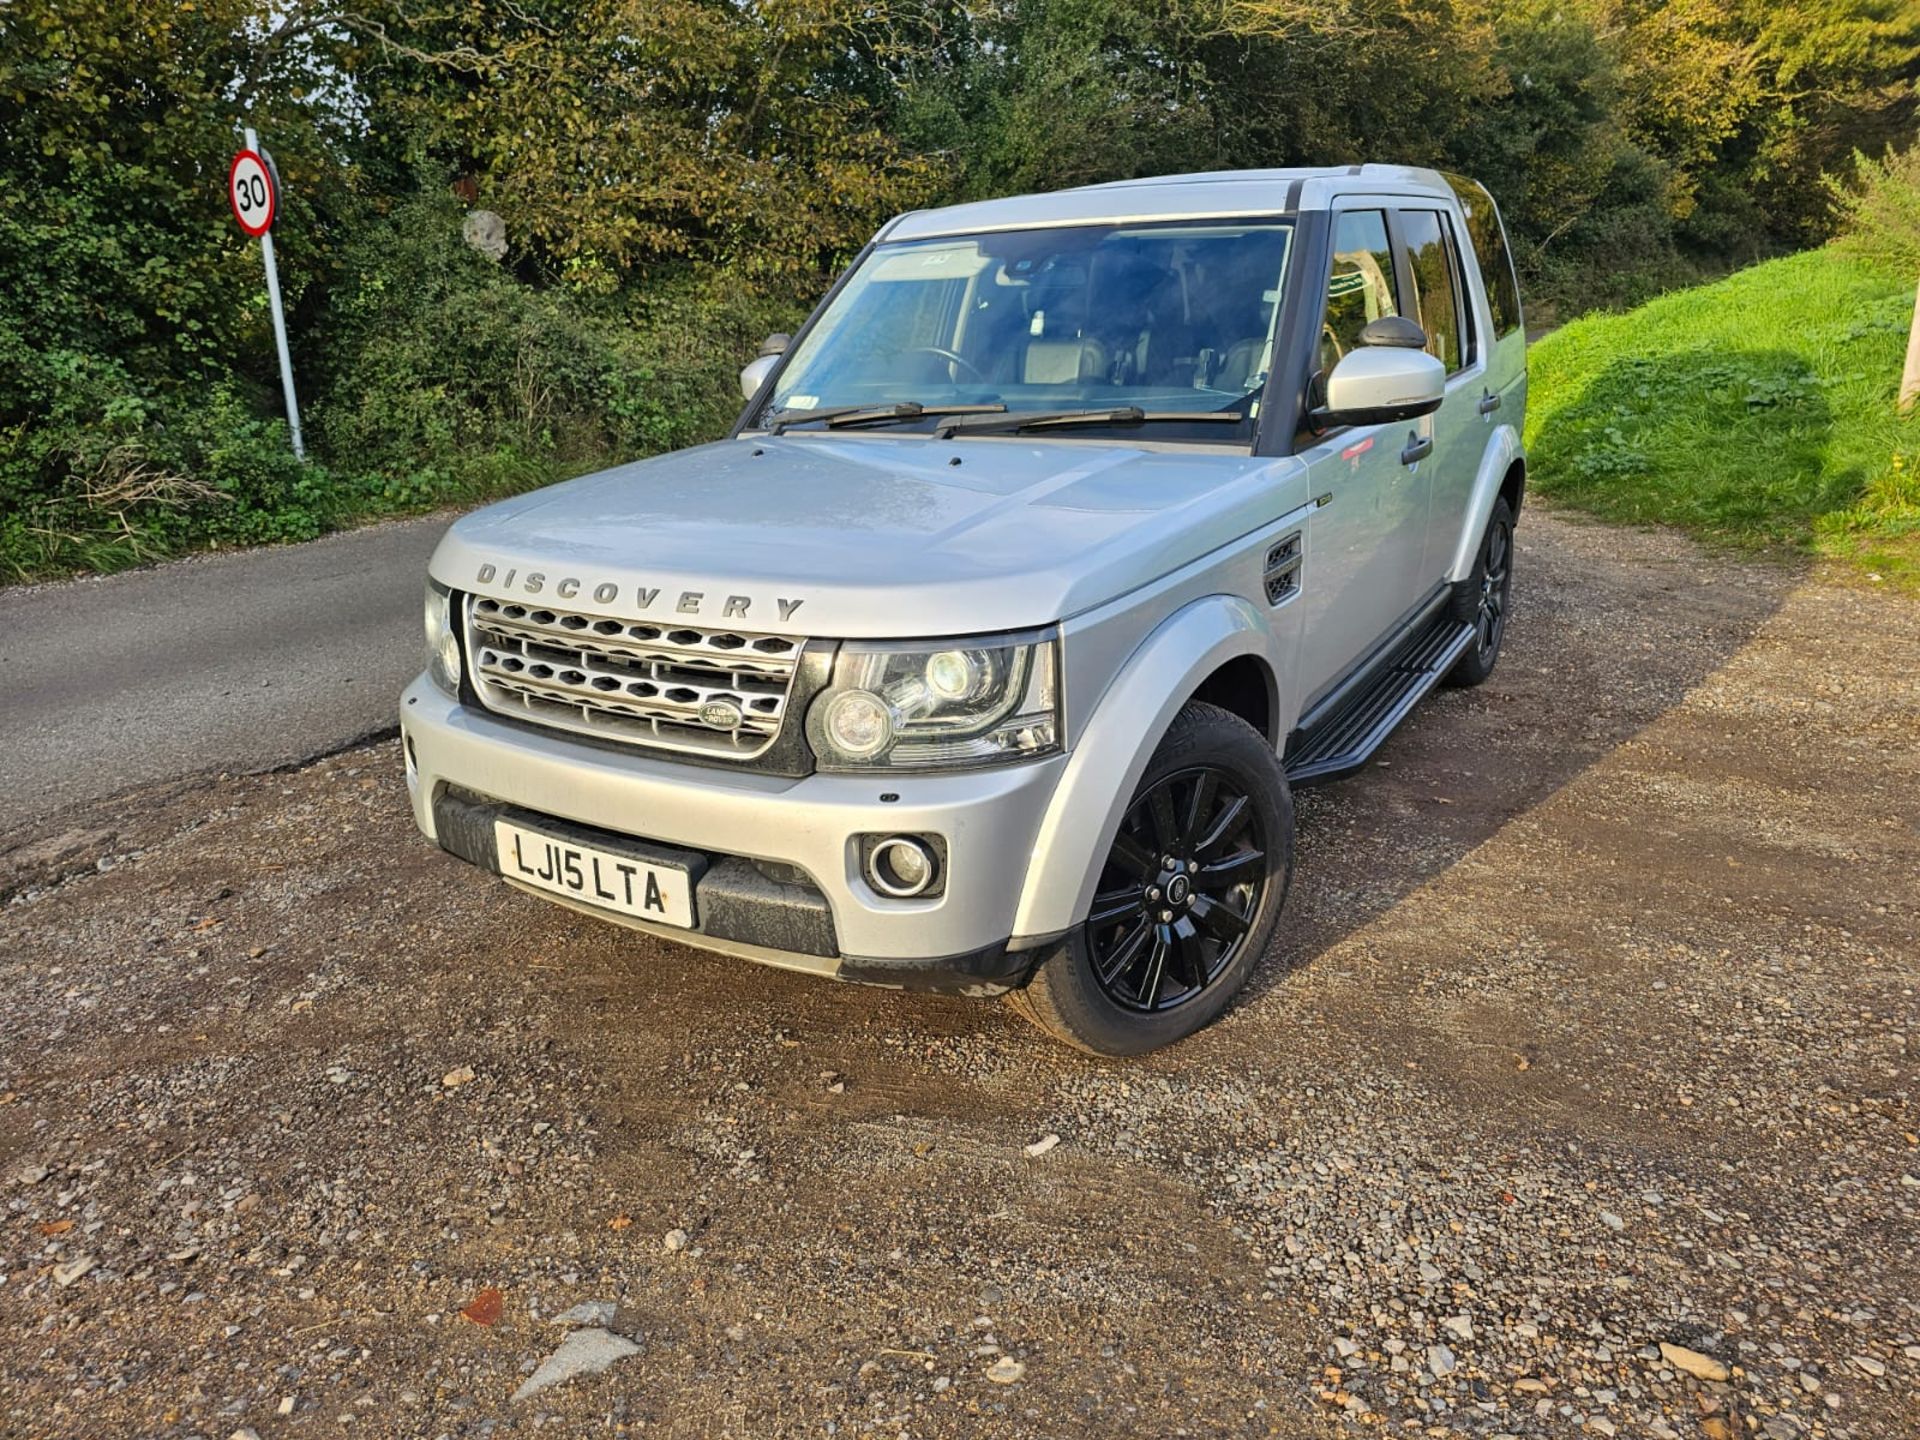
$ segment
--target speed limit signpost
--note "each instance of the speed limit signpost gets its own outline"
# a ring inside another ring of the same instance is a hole
[[[229,172],[229,198],[235,218],[243,232],[260,240],[264,259],[268,293],[293,449],[297,458],[304,460],[304,448],[275,259],[272,230],[277,217],[279,202],[277,178],[269,158],[260,150],[254,129],[244,130],[244,148],[235,155]]]

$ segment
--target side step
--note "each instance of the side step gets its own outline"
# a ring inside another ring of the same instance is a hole
[[[1474,638],[1475,626],[1452,620],[1441,614],[1404,644],[1363,689],[1342,703],[1338,709],[1306,731],[1298,732],[1283,764],[1291,784],[1300,785],[1332,778],[1363,765],[1426,693],[1441,681]]]

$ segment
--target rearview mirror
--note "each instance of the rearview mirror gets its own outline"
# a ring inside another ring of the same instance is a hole
[[[743,397],[752,400],[792,340],[789,334],[781,332],[769,335],[760,345],[757,358],[742,369],[738,375]]]
[[[1395,422],[1427,415],[1438,409],[1443,400],[1446,375],[1444,363],[1423,351],[1395,346],[1359,347],[1339,360],[1325,379],[1325,402],[1308,416],[1315,429]]]

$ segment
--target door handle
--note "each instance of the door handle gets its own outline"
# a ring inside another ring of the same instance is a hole
[[[1502,403],[1502,398],[1499,394],[1484,390],[1482,397],[1478,403],[1478,413],[1483,416],[1489,415],[1500,408]]]
[[[1433,441],[1431,436],[1420,436],[1416,431],[1409,435],[1408,442],[1400,454],[1400,461],[1403,465],[1412,466],[1432,453]]]

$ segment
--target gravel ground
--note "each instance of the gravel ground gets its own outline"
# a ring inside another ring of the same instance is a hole
[[[1104,1065],[1051,1046],[1001,1007],[834,986],[654,942],[542,904],[430,850],[411,831],[391,743],[342,754],[292,773],[183,780],[0,842],[0,1171],[0,1432],[20,1436],[467,1435],[604,1430],[679,1436],[1564,1435],[1873,1439],[1920,1434],[1920,1122],[1914,1093],[1920,830],[1920,604],[1780,567],[1704,555],[1676,537],[1604,529],[1532,512],[1521,525],[1519,607],[1501,672],[1481,691],[1434,696],[1364,775],[1301,795],[1299,871],[1283,936],[1242,1002],[1215,1028],[1147,1061]],[[510,1399],[562,1345],[591,1372]]]

